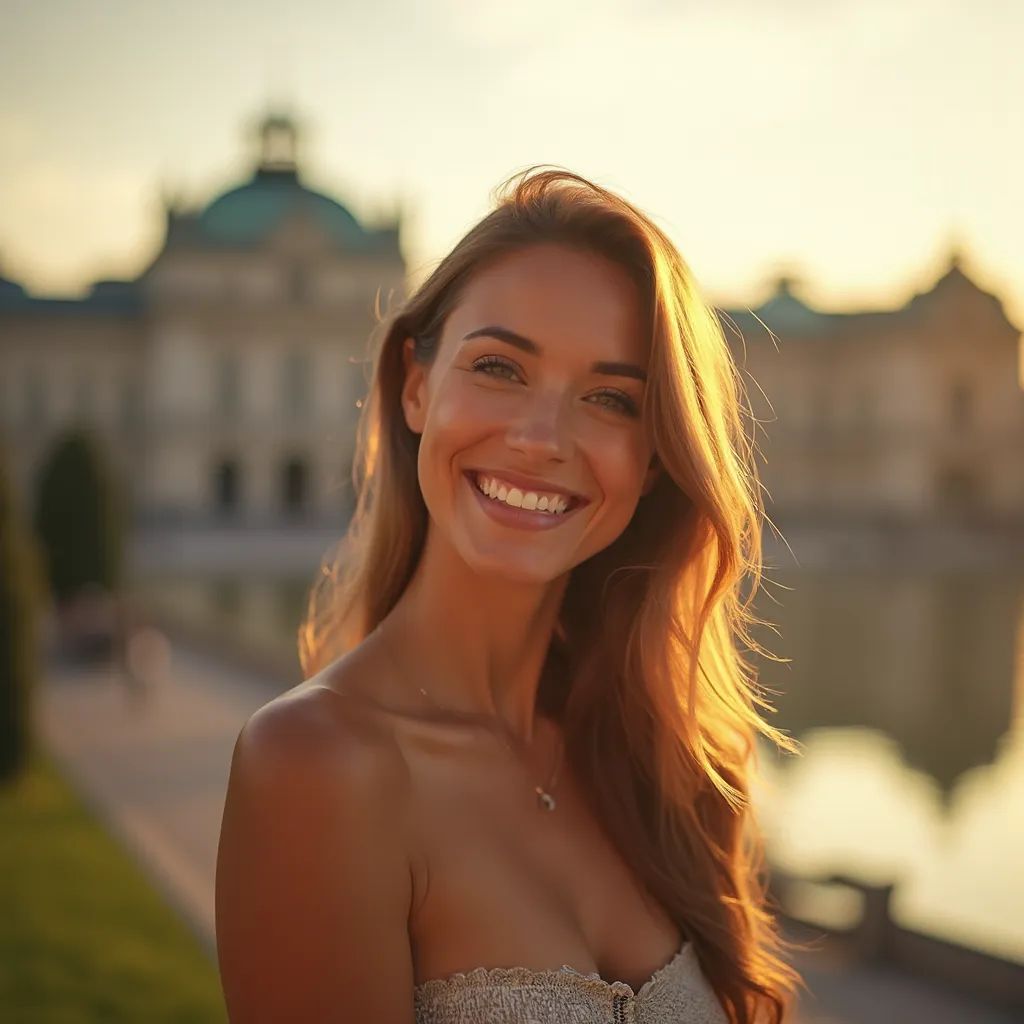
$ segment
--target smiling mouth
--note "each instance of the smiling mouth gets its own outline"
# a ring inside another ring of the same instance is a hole
[[[556,491],[531,491],[526,488],[520,487],[512,488],[524,495],[531,493],[545,495],[540,500],[545,502],[545,507],[536,506],[529,508],[519,505],[514,505],[495,496],[493,497],[480,486],[480,479],[489,475],[475,470],[468,470],[463,473],[471,485],[482,495],[489,500],[494,501],[508,508],[559,518],[579,507],[590,502],[586,499]],[[547,505],[548,499],[547,495],[555,495],[559,502],[565,504],[559,511],[549,511]]]

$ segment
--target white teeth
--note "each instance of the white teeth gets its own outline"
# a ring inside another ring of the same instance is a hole
[[[542,511],[557,515],[565,512],[568,505],[566,498],[557,495],[541,496],[532,491],[524,492],[520,488],[509,487],[492,478],[476,477],[476,486],[491,499],[502,501],[512,507]]]

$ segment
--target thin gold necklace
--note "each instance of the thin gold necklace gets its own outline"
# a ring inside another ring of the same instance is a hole
[[[539,785],[534,786],[539,808],[549,811],[556,810],[556,802],[552,792],[556,784],[563,751],[560,734],[555,763],[550,780],[545,788]],[[476,722],[485,717],[441,706],[423,687],[418,687],[419,692],[428,699],[435,708],[453,716]],[[388,638],[384,637],[380,624],[373,630],[382,636],[389,659],[398,672],[402,672]],[[520,756],[509,742],[505,730],[497,730],[506,748],[515,755]],[[486,719],[487,724],[493,725],[492,720]]]

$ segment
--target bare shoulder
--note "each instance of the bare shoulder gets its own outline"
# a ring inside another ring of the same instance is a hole
[[[236,754],[241,748],[249,765],[257,772],[264,768],[294,780],[311,770],[324,774],[324,784],[340,785],[355,794],[361,785],[400,785],[405,772],[404,757],[392,731],[358,686],[342,678],[333,679],[330,686],[314,679],[273,699],[253,713],[243,727],[236,742]]]
[[[407,923],[413,897],[407,808],[408,772],[401,752],[385,725],[358,696],[311,681],[270,701],[250,716],[240,731],[233,752],[217,860],[216,903],[218,958],[231,1021],[371,1019],[406,1024],[412,1020],[413,966]]]

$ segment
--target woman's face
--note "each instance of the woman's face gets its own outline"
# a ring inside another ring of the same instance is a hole
[[[612,543],[624,530],[657,471],[641,416],[650,343],[643,326],[640,297],[627,271],[600,255],[562,245],[540,244],[504,256],[474,274],[446,322],[435,359],[428,368],[413,362],[411,338],[405,341],[406,377],[402,397],[407,424],[420,435],[418,480],[435,530],[440,530],[469,566],[481,573],[524,582],[550,582]],[[529,506],[536,492],[541,509],[528,511],[482,493],[477,485],[493,478],[514,504],[519,498],[514,483]],[[560,492],[579,496],[561,515],[543,510],[544,496]]]

